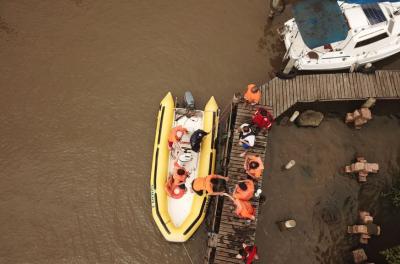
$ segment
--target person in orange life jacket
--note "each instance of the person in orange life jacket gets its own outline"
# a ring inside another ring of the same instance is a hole
[[[244,168],[247,174],[255,180],[258,181],[261,177],[263,173],[264,167],[263,162],[259,156],[257,155],[246,155],[244,164]]]
[[[240,181],[236,186],[233,193],[233,198],[242,200],[247,201],[251,199],[253,197],[254,193],[254,182],[251,180],[242,180],[244,181]]]
[[[243,146],[244,152],[240,154],[240,157],[244,157],[249,149],[250,148],[254,146],[255,142],[255,134],[252,130],[249,124],[245,123],[241,125],[239,129],[239,145]]]
[[[230,178],[224,176],[218,175],[209,175],[205,177],[198,177],[192,181],[192,189],[195,193],[199,195],[203,195],[204,190],[208,195],[221,195],[227,192],[226,181],[230,180],[228,179]]]
[[[259,88],[254,84],[249,84],[247,87],[247,89],[243,97],[248,104],[255,105],[259,103],[261,96],[261,92]]]
[[[249,201],[246,201],[235,198],[226,193],[222,195],[229,197],[232,200],[236,207],[235,212],[238,217],[241,218],[253,220],[255,220],[255,215],[254,217],[255,211],[253,207]]]
[[[184,183],[180,183],[176,182],[174,178],[170,176],[167,180],[165,186],[165,190],[168,196],[177,199],[181,198],[185,193],[186,192],[186,188]]]
[[[235,258],[244,260],[246,264],[252,264],[254,260],[258,260],[259,258],[258,254],[257,253],[257,248],[255,245],[251,246],[248,245],[244,243],[242,245],[243,248],[239,250],[239,254],[237,254]]]
[[[271,127],[274,120],[272,115],[265,109],[260,107],[257,110],[253,115],[252,120],[252,124],[254,124],[257,128],[257,130],[261,130],[264,133],[266,133]]]
[[[168,148],[171,150],[173,150],[175,144],[178,144],[181,140],[183,136],[183,135],[188,133],[188,130],[180,125],[177,126],[172,128],[169,135],[168,140]]]
[[[188,176],[188,172],[186,171],[184,167],[182,167],[174,166],[173,177],[175,184],[181,184],[185,182]]]

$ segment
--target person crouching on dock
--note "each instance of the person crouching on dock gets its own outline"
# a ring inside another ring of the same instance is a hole
[[[232,200],[236,207],[235,212],[236,215],[240,218],[251,220],[255,220],[255,212],[254,208],[249,201],[247,201],[235,198],[226,193],[225,192],[224,196],[226,196]]]
[[[244,164],[244,168],[247,174],[253,179],[257,181],[262,177],[264,168],[263,162],[259,156],[257,155],[246,155]]]
[[[239,134],[239,145],[243,146],[244,152],[240,154],[240,157],[244,157],[249,149],[254,146],[255,142],[255,134],[252,130],[249,124],[246,123],[242,124],[238,130]]]
[[[254,105],[259,104],[261,97],[261,92],[259,88],[254,84],[249,84],[247,87],[247,89],[243,96],[247,104]]]

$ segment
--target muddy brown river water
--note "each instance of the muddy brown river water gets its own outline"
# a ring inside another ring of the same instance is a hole
[[[0,1],[0,257],[1,263],[202,263],[204,251],[206,231],[203,225],[186,245],[165,243],[151,216],[149,185],[156,115],[159,102],[168,91],[179,97],[186,90],[192,91],[200,109],[213,94],[223,110],[234,92],[242,90],[250,82],[261,84],[270,78],[273,67],[279,64],[282,47],[276,39],[274,27],[269,27],[266,21],[268,5],[266,0],[227,1],[198,1],[188,0],[164,1],[120,1],[70,0],[58,1],[19,0],[15,1]]]
[[[244,1],[125,1],[66,0],[62,1],[0,1],[0,234],[0,263],[182,263],[201,263],[205,239],[205,228],[201,228],[187,245],[166,243],[154,224],[151,216],[149,186],[151,161],[158,103],[169,90],[179,97],[186,90],[192,90],[200,109],[212,94],[223,109],[235,91],[242,90],[248,82],[262,83],[268,79],[273,57],[266,55],[273,50],[263,42],[268,3],[260,0]]]

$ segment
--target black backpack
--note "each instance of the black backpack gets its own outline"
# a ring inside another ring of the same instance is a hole
[[[201,151],[200,150],[201,142],[202,140],[208,133],[200,129],[199,129],[194,132],[193,133],[190,138],[190,142],[192,150],[192,151],[197,152]]]

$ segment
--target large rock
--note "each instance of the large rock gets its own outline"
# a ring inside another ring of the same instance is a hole
[[[297,122],[298,126],[305,127],[318,127],[322,121],[324,117],[324,115],[320,112],[315,111],[311,110],[306,110],[305,112],[301,113],[299,117],[297,118]]]

